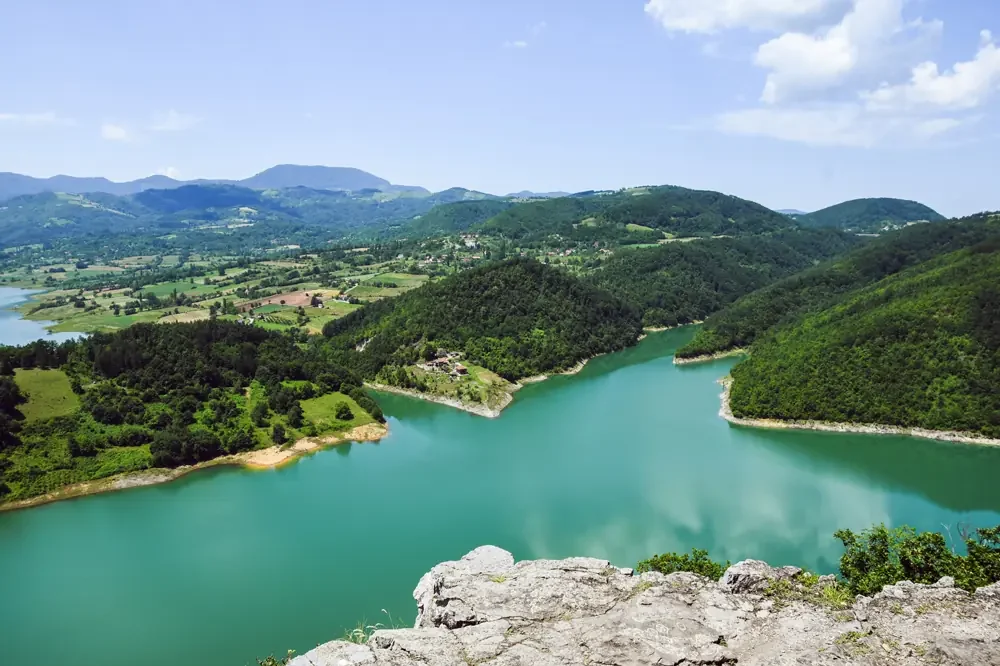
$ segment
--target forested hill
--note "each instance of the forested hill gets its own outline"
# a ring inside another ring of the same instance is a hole
[[[791,276],[741,298],[725,309],[709,318],[690,343],[678,351],[678,358],[688,358],[749,346],[766,331],[777,325],[797,321],[804,313],[815,312],[834,304],[847,294],[940,255],[976,245],[1000,232],[1000,219],[995,215],[985,214],[959,221],[914,226],[882,236],[843,257]]]
[[[395,299],[377,302],[325,326],[323,334],[333,342],[328,346],[330,357],[372,380],[386,365],[405,366],[415,363],[426,348],[463,352],[472,361],[510,380],[571,367],[579,361],[599,354],[618,350],[635,343],[642,329],[640,312],[607,293],[551,267],[526,259],[513,259],[465,271],[441,281],[424,286]]]
[[[42,340],[20,348],[0,347],[0,501],[29,498],[71,484],[154,467],[171,468],[348,428],[383,419],[377,404],[360,388],[363,380],[292,336],[235,323],[212,321],[189,324],[140,324],[113,334],[102,333],[59,345]]]
[[[718,238],[686,243],[669,243],[655,247],[619,251],[587,280],[594,285],[607,290],[642,309],[644,325],[650,327],[676,326],[702,320],[742,296],[826,259],[842,254],[865,241],[856,235],[829,229],[814,230],[793,230],[746,238]]]
[[[735,415],[743,417],[864,423],[975,433],[1000,438],[1000,306],[1000,232],[972,247],[926,261],[847,296],[835,304],[768,332],[753,346],[751,356],[732,370],[731,406]]]
[[[528,202],[513,207],[485,222],[480,229],[483,233],[501,235],[514,239],[531,240],[554,234],[580,240],[635,237],[652,242],[667,235],[690,236],[737,236],[769,232],[794,227],[794,222],[786,217],[755,203],[716,192],[692,190],[670,186],[631,189],[608,193],[584,193],[567,197]]]
[[[900,228],[914,222],[930,222],[943,221],[945,217],[923,204],[913,201],[889,198],[870,198],[844,202],[812,213],[797,215],[796,219],[804,227],[831,227],[859,233],[878,233]]]

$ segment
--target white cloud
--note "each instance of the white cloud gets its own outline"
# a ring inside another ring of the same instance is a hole
[[[644,10],[669,30],[693,33],[713,33],[724,29],[739,28],[762,29],[781,29],[805,18],[818,16],[834,5],[839,4],[842,0],[648,0]]]
[[[861,94],[870,109],[888,111],[931,109],[967,110],[979,107],[1000,88],[1000,51],[997,47],[990,32],[984,30],[981,34],[982,44],[974,60],[956,63],[952,69],[942,73],[935,62],[925,62],[913,68],[910,82],[897,85],[884,84],[875,91]]]
[[[106,123],[101,126],[100,134],[105,140],[114,141],[130,141],[132,137],[131,133],[124,127],[119,125],[108,123]]]
[[[859,103],[843,103],[790,108],[769,107],[741,110],[722,114],[716,118],[716,129],[726,134],[764,137],[814,146],[835,146],[867,148],[882,144],[911,144],[915,141],[927,140],[960,127],[968,122],[961,119],[941,117],[928,119],[906,116],[872,113]]]
[[[162,175],[176,180],[180,178],[180,173],[178,169],[171,166],[166,166],[168,167],[163,167],[157,171],[157,175]]]
[[[155,114],[150,129],[157,132],[166,131],[184,131],[193,127],[201,122],[201,118],[191,114],[180,113],[171,108],[168,112]]]
[[[853,7],[840,22],[815,34],[788,32],[760,46],[755,57],[755,64],[770,71],[761,98],[765,103],[772,104],[799,97],[804,93],[828,90],[841,85],[857,74],[871,69],[891,69],[897,64],[893,53],[908,41],[917,42],[916,36],[935,33],[940,30],[940,23],[917,21],[905,24],[902,15],[904,0],[854,0]]]
[[[44,112],[42,113],[0,113],[0,123],[28,126],[75,125],[75,120],[68,118],[64,118],[53,112]]]
[[[509,41],[504,43],[504,48],[510,48],[523,49],[529,46],[528,42],[521,40],[515,41]]]
[[[530,27],[530,31],[532,34],[537,36],[546,30],[548,26],[546,21],[541,21]]]

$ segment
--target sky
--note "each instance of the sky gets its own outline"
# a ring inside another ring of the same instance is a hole
[[[243,178],[281,163],[359,167],[398,184],[419,185],[435,190],[458,186],[490,192],[583,190],[665,183],[726,192],[773,207],[813,210],[854,197],[889,196],[920,200],[949,216],[1000,209],[996,154],[1000,146],[1000,2],[996,0],[413,0],[142,0],[36,0],[4,3],[0,19],[0,170],[43,176],[62,174],[129,180],[160,172],[178,178]]]

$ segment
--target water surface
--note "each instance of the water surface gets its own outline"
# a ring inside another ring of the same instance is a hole
[[[79,337],[81,333],[50,333],[45,326],[53,325],[53,322],[35,321],[23,319],[19,313],[10,309],[29,301],[31,296],[40,292],[10,287],[0,287],[0,345],[18,346],[32,342],[39,339],[44,339],[59,342]]]
[[[490,420],[399,396],[380,396],[392,433],[384,442],[331,449],[277,471],[214,470],[169,485],[95,497],[0,515],[0,663],[121,666],[244,665],[269,652],[302,651],[337,637],[360,621],[387,621],[382,608],[408,624],[416,613],[411,593],[421,575],[437,562],[457,558],[481,544],[499,544],[520,558],[596,556],[626,567],[656,552],[705,547],[717,558],[735,560],[752,557],[832,572],[841,552],[831,533],[840,527],[861,528],[880,522],[933,529],[963,521],[979,525],[1000,523],[1000,450],[903,438],[734,428],[718,418],[719,384],[734,360],[681,368],[672,365],[671,353],[694,332],[686,330],[653,335],[633,350],[593,360],[581,374],[527,387],[500,419]]]

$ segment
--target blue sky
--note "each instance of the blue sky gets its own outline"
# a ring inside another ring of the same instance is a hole
[[[439,189],[457,185],[501,194],[522,189],[573,190],[665,183],[725,191],[775,207],[814,209],[861,195],[917,198],[952,216],[1000,207],[995,156],[1000,145],[997,111],[1000,83],[1000,2],[993,0],[513,0],[494,2],[366,0],[199,1],[187,0],[34,0],[4,5],[0,20],[0,170],[47,176],[61,173],[131,179],[159,172],[182,178],[242,178],[279,163],[357,166],[393,181]]]

